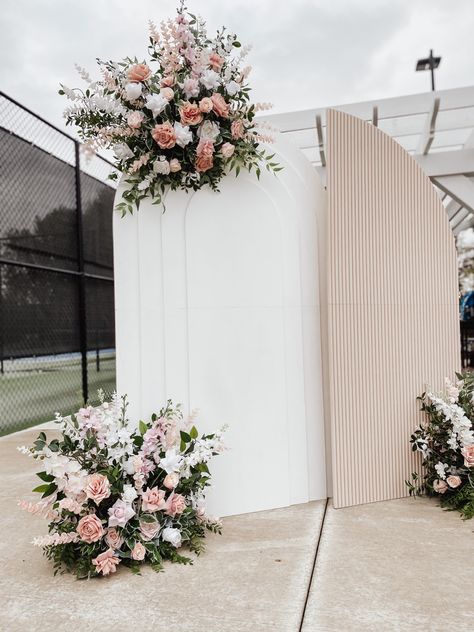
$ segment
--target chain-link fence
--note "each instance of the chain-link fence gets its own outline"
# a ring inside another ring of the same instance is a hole
[[[50,419],[56,410],[67,414],[87,401],[94,401],[99,386],[109,393],[115,386],[115,348],[113,274],[112,213],[114,186],[107,176],[114,169],[110,162],[96,156],[90,160],[82,159],[78,142],[7,96],[0,93],[0,435]]]

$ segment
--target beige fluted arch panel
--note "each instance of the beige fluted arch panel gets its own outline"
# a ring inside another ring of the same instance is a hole
[[[391,138],[372,125],[340,111],[328,110],[328,227],[329,231],[328,298],[329,375],[334,505],[338,507],[406,496],[404,481],[419,463],[409,449],[409,435],[421,418],[416,399],[427,383],[436,389],[443,387],[444,376],[451,376],[460,367],[459,330],[457,299],[457,271],[454,240],[445,211],[430,181],[409,154]]]

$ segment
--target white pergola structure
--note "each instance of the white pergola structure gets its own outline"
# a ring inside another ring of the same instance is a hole
[[[370,122],[392,137],[415,158],[438,190],[448,215],[454,235],[474,224],[474,86],[425,93],[331,107]],[[268,121],[282,132],[285,138],[302,151],[325,180],[326,152],[326,114],[328,107],[264,116]]]

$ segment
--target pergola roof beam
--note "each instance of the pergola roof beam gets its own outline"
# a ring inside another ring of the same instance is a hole
[[[458,175],[452,176],[444,176],[435,178],[435,182],[438,187],[447,193],[456,201],[467,209],[470,213],[474,214],[474,182],[466,176]]]
[[[428,114],[425,125],[421,134],[417,149],[415,153],[422,155],[427,155],[434,139],[436,128],[436,121],[440,105],[440,98],[436,97],[433,102],[429,113]]]

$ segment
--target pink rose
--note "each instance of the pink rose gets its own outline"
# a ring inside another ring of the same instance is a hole
[[[92,564],[95,566],[98,573],[102,573],[104,576],[115,572],[118,564],[120,563],[120,559],[115,555],[113,549],[109,549],[103,553],[99,554],[96,558],[92,560]]]
[[[87,484],[85,490],[87,497],[92,500],[98,505],[99,505],[101,501],[109,497],[111,493],[110,484],[106,476],[96,473],[91,475],[87,479]]]
[[[170,490],[175,488],[179,481],[179,474],[175,472],[172,472],[165,477],[163,484],[166,488]]]
[[[158,144],[162,149],[169,149],[175,146],[176,142],[176,135],[173,126],[168,122],[163,123],[155,125],[152,131],[152,137]]]
[[[214,93],[211,97],[212,102],[214,111],[222,118],[228,118],[229,114],[229,106],[222,95],[219,93]]]
[[[182,125],[196,125],[201,123],[203,116],[198,106],[198,105],[186,101],[181,105],[179,109],[181,121]]]
[[[209,139],[200,140],[200,141],[197,147],[196,152],[197,156],[199,157],[203,156],[212,157],[214,153],[214,142]]]
[[[212,111],[213,107],[213,103],[210,97],[205,97],[201,99],[199,103],[199,107],[200,111],[204,113],[208,113]]]
[[[451,488],[454,489],[458,487],[461,483],[462,482],[460,477],[456,475],[451,475],[447,477],[446,481]]]
[[[170,172],[174,173],[180,171],[182,167],[181,168],[181,164],[178,159],[174,158],[172,159],[171,159],[169,163],[170,167]]]
[[[464,457],[464,465],[467,467],[474,467],[474,444],[470,444],[472,445],[465,446],[461,451],[461,452]]]
[[[128,114],[127,119],[127,123],[130,128],[134,129],[138,129],[141,125],[143,121],[144,117],[143,113],[138,111],[133,111]]]
[[[137,561],[141,561],[145,558],[146,552],[146,550],[144,546],[139,542],[137,542],[132,550],[131,555],[132,559],[133,559]]]
[[[156,536],[160,529],[160,523],[156,520],[148,522],[141,519],[139,528],[143,539],[146,541],[150,541]],[[149,518],[152,516],[148,514]]]
[[[204,155],[203,156],[199,156],[196,161],[195,166],[197,171],[202,173],[207,171],[213,167],[213,157]]]
[[[222,145],[221,150],[222,155],[226,158],[230,158],[234,153],[236,147],[232,144],[227,142]]]
[[[160,94],[168,101],[171,101],[174,97],[174,91],[169,87],[165,87],[160,90]]]
[[[209,58],[209,62],[213,69],[217,71],[219,71],[223,65],[224,59],[219,55],[215,52],[214,52],[210,54]]]
[[[100,519],[94,514],[89,514],[80,519],[77,526],[77,532],[80,538],[87,543],[92,543],[101,539],[105,533]]]
[[[166,514],[172,517],[181,514],[184,510],[186,506],[185,498],[180,494],[176,494],[172,493],[169,497],[166,504]]]
[[[156,487],[152,487],[154,488],[149,489],[142,494],[142,507],[145,511],[149,511],[153,512],[165,509],[166,505],[164,498],[165,496],[165,490],[160,490]]]
[[[122,536],[118,532],[115,528],[111,527],[113,528],[108,528],[105,536],[105,540],[108,546],[112,549],[119,549],[122,545],[124,540]]]
[[[433,483],[433,487],[434,491],[438,493],[443,494],[447,491],[448,487],[447,483],[443,480],[441,480],[436,479]]]
[[[235,140],[242,138],[245,130],[243,121],[241,119],[237,119],[232,122],[231,127],[231,132],[232,138],[237,139]]]
[[[128,79],[133,82],[142,82],[147,80],[151,75],[151,71],[149,67],[145,64],[136,64],[131,66],[127,73]]]
[[[174,77],[172,76],[167,76],[163,78],[162,79],[160,83],[161,87],[171,87],[174,85],[175,81]]]

